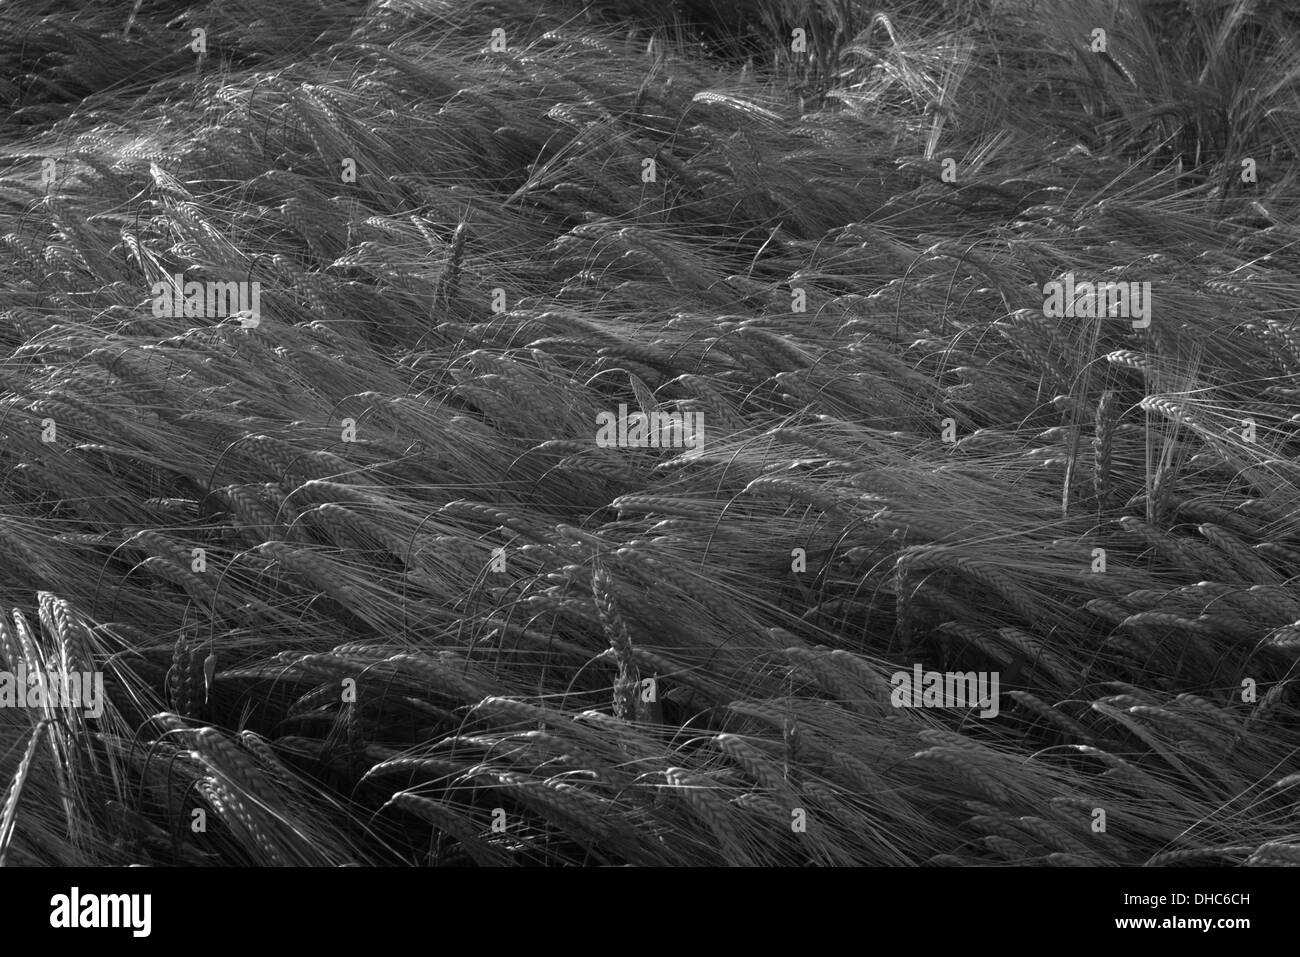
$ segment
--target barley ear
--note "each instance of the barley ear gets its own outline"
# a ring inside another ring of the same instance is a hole
[[[617,674],[614,687],[613,706],[615,717],[627,720],[635,716],[636,712],[638,682],[632,650],[632,642],[624,620],[618,611],[613,580],[604,566],[597,566],[593,573],[592,580],[593,593],[599,618],[613,649],[617,663]]]

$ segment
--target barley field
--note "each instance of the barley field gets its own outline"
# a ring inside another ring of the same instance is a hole
[[[1300,16],[1289,3],[1240,0],[677,0],[281,0],[9,0],[0,12],[0,857],[7,865],[804,866],[1267,866],[1300,864],[1300,327]]]

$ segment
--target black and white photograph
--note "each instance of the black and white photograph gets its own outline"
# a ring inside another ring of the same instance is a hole
[[[836,870],[862,906],[889,911],[892,882],[995,904],[1003,880],[1052,900],[1102,881],[1078,910],[1109,941],[1179,929],[1231,949],[1266,924],[1245,884],[1300,861],[1300,4],[1268,0],[0,0],[0,865],[39,899],[20,924],[132,942],[186,907],[211,907],[202,934],[233,934],[237,901],[308,888],[324,920],[344,883],[381,901],[399,868],[434,909],[439,887],[493,868],[592,873],[610,895],[641,869]],[[708,879],[688,896],[754,924],[780,901]],[[533,874],[521,884],[545,894],[572,879]]]

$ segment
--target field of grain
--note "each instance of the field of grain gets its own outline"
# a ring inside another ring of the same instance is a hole
[[[1272,865],[1300,863],[1300,697],[1300,190],[1300,19],[1285,2],[1096,0],[544,2],[529,0],[11,0],[0,16],[0,863],[15,865]],[[989,675],[998,687],[985,708],[900,701],[898,677],[932,672]],[[1068,280],[1144,288],[1148,317],[1045,308],[1049,289]],[[597,441],[602,416],[698,424],[690,444]],[[102,678],[101,714],[23,695],[35,674]],[[256,286],[260,305],[241,314],[170,294],[187,283]]]

